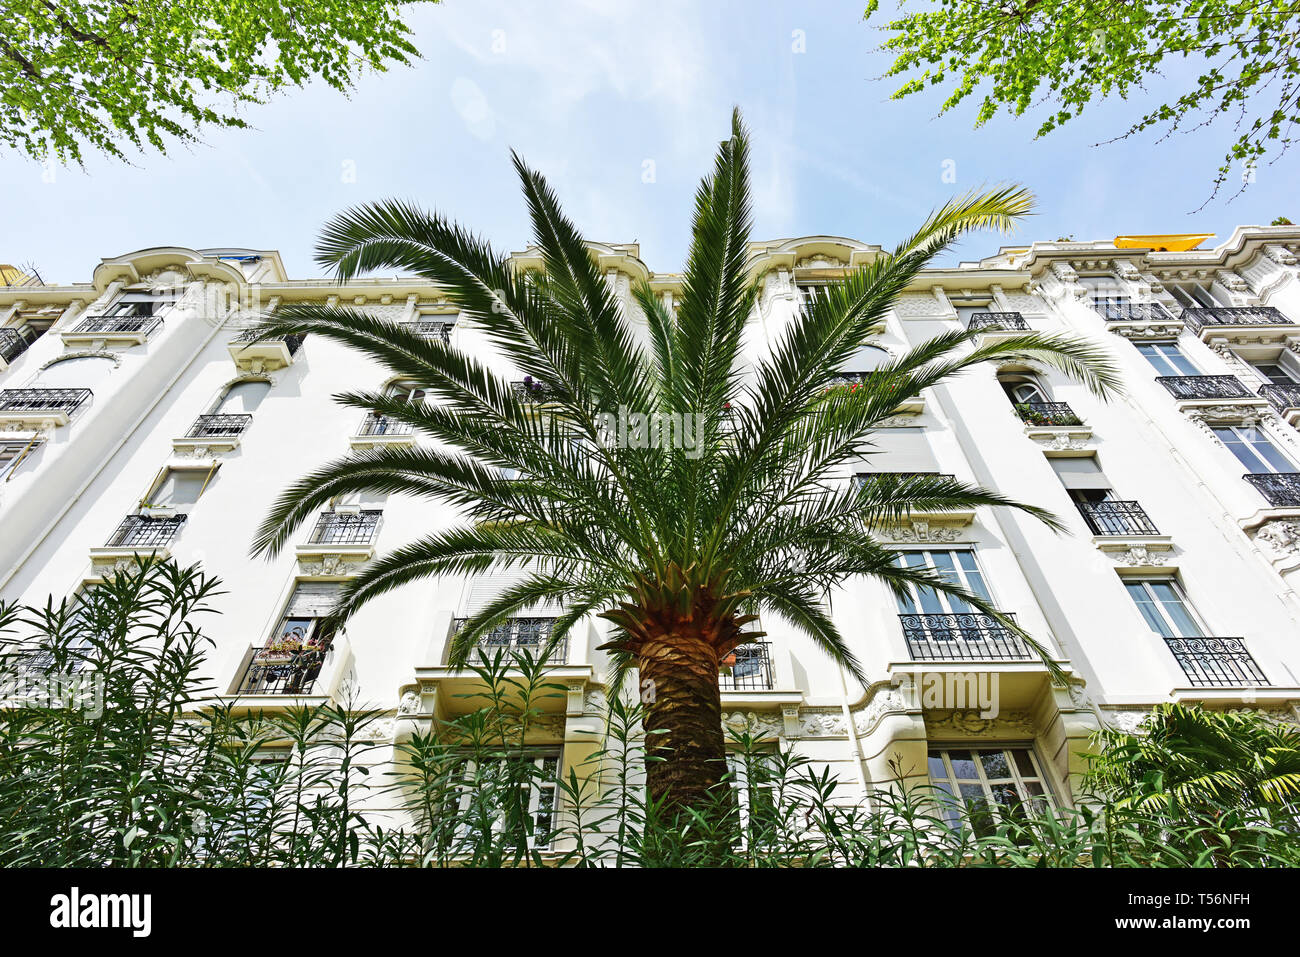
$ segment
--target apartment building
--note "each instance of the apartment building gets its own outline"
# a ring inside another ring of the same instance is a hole
[[[931,567],[987,597],[1049,649],[1069,679],[1062,684],[1016,635],[957,601],[922,591],[900,599],[875,582],[849,583],[830,599],[832,612],[870,676],[865,686],[846,676],[779,619],[763,618],[763,638],[736,650],[721,673],[725,722],[835,768],[850,796],[902,773],[968,794],[1073,801],[1087,736],[1106,723],[1132,729],[1154,703],[1172,700],[1267,711],[1280,720],[1300,722],[1300,228],[1240,227],[1220,245],[1203,248],[1186,237],[1138,237],[1102,242],[1041,242],[921,275],[893,309],[882,336],[864,345],[842,372],[847,384],[916,343],[961,326],[991,338],[1026,329],[1083,336],[1111,355],[1123,372],[1127,394],[1105,402],[1053,370],[1031,363],[987,364],[907,402],[874,438],[878,451],[841,477],[846,483],[870,471],[947,473],[1055,511],[1069,531],[1059,535],[1027,515],[1003,509],[924,515],[876,531],[905,564]],[[71,594],[143,552],[200,564],[225,582],[209,622],[211,684],[242,708],[273,709],[349,697],[388,711],[377,732],[385,746],[471,705],[461,696],[473,680],[447,667],[447,646],[459,622],[499,591],[505,578],[437,579],[378,598],[334,636],[316,630],[338,587],[374,556],[456,519],[450,508],[399,496],[341,499],[300,530],[295,545],[273,560],[248,558],[254,531],[281,490],[310,469],[353,450],[420,441],[391,421],[335,403],[339,391],[387,389],[420,402],[420,389],[340,346],[311,338],[251,342],[246,331],[263,311],[308,300],[358,306],[475,352],[519,380],[434,285],[407,279],[292,279],[272,250],[155,248],[103,259],[85,284],[0,286],[0,596],[33,603]],[[750,260],[763,285],[748,347],[757,354],[821,285],[880,254],[878,245],[820,236],[753,244]],[[599,740],[606,673],[604,621],[592,618],[571,635],[554,675],[567,688],[535,730],[538,760],[579,767]],[[645,278],[670,307],[682,278],[648,268],[635,245],[592,245],[630,316],[632,282]],[[557,610],[538,608],[492,635],[491,647],[539,647]],[[520,268],[541,265],[533,249],[515,255]]]

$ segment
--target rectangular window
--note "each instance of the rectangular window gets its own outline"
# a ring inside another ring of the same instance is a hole
[[[277,628],[262,648],[255,650],[246,673],[241,678],[236,693],[290,695],[311,694],[332,645],[333,631],[323,625],[322,620],[334,609],[342,582],[300,582],[292,595]]]
[[[146,318],[159,314],[179,298],[177,294],[160,294],[141,292],[131,292],[123,295],[107,306],[101,316],[117,318]]]
[[[971,593],[987,601],[992,599],[972,549],[954,550],[914,550],[900,551],[894,562],[899,567],[925,569],[936,573],[944,581],[961,586]],[[900,614],[954,614],[973,613],[974,609],[961,598],[942,593],[924,585],[908,584],[906,594],[895,596]]]
[[[1055,457],[1048,460],[1064,487],[1069,490],[1110,490],[1111,484],[1101,469],[1095,455],[1062,458]]]
[[[42,440],[34,438],[26,439],[0,440],[0,481],[8,481],[20,467],[42,444]]]
[[[797,286],[800,304],[805,308],[811,307],[812,303],[817,299],[825,294],[825,283],[799,283]]]
[[[1214,433],[1244,466],[1253,474],[1278,473],[1293,473],[1297,471],[1296,466],[1272,444],[1261,430],[1255,427],[1233,426],[1215,428]]]
[[[1164,638],[1183,637],[1204,637],[1205,632],[1186,600],[1177,582],[1170,578],[1126,581],[1125,587],[1151,630]]]
[[[978,835],[994,833],[999,810],[1013,813],[1027,805],[1034,814],[1041,814],[1053,805],[1046,778],[1031,747],[991,749],[931,748],[928,759],[929,773],[932,785],[952,801],[946,815],[951,825],[960,827],[959,803],[965,805],[968,817]]]
[[[1176,342],[1138,343],[1137,349],[1157,371],[1160,376],[1197,376],[1202,374],[1181,351]]]
[[[870,441],[873,448],[865,458],[865,462],[856,471],[868,472],[938,473],[939,467],[923,428],[917,427],[882,428],[872,433]]]
[[[760,832],[768,830],[778,824],[777,789],[780,777],[778,755],[775,751],[757,751],[747,755],[731,752],[727,754],[728,771],[739,814],[743,847],[750,832]]]
[[[526,754],[482,760],[466,759],[454,773],[455,783],[443,804],[444,813],[453,815],[456,821],[455,838],[458,844],[468,843],[477,835],[487,831],[498,833],[519,827],[527,828],[527,845],[534,849],[547,849],[555,839],[560,754],[552,752],[530,752]],[[518,800],[512,800],[510,791],[517,787]],[[517,815],[527,815],[523,821]]]
[[[1254,362],[1253,366],[1259,374],[1272,384],[1287,385],[1293,385],[1300,381],[1291,371],[1279,362]]]
[[[149,493],[143,504],[149,508],[168,509],[184,509],[196,503],[208,486],[218,466],[214,464],[205,468],[170,468],[166,470]]]

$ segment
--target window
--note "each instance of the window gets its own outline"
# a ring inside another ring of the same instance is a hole
[[[1300,377],[1296,375],[1278,361],[1272,362],[1255,362],[1251,364],[1256,371],[1271,384],[1284,385],[1293,385],[1300,381]]]
[[[987,601],[992,600],[972,549],[956,550],[911,550],[899,552],[893,563],[899,567],[922,569],[934,572],[944,581],[963,587],[971,593]],[[954,614],[974,613],[974,608],[961,598],[943,593],[924,585],[908,584],[906,594],[896,596],[899,612],[906,615],[919,614]]]
[[[0,480],[8,481],[19,468],[42,444],[42,439],[34,438],[0,440]]]
[[[736,801],[744,846],[751,831],[761,832],[779,825],[777,798],[777,788],[781,777],[778,753],[774,751],[755,751],[748,754],[729,752],[726,759],[730,781]]]
[[[869,372],[875,370],[892,360],[889,353],[882,348],[872,345],[862,344],[843,366],[845,372]]]
[[[859,471],[925,473],[936,473],[940,471],[923,429],[918,427],[880,429],[872,434],[870,440],[874,449],[866,456],[866,466]]]
[[[1224,305],[1216,300],[1207,286],[1199,283],[1173,283],[1166,287],[1171,295],[1185,308],[1212,308]]]
[[[160,313],[175,301],[176,295],[168,293],[158,294],[150,292],[130,292],[124,294],[107,306],[103,312],[98,314],[103,317],[124,318],[146,318]]]
[[[815,300],[824,295],[826,286],[824,283],[798,283],[797,288],[800,303],[803,308],[810,308]]]
[[[1104,474],[1095,455],[1063,458],[1055,457],[1048,460],[1065,488],[1071,492],[1073,498],[1080,500],[1074,493],[1078,490],[1110,491],[1111,484]],[[1097,500],[1091,497],[1087,500]]]
[[[236,692],[240,694],[273,694],[288,695],[311,694],[332,644],[333,632],[321,622],[334,609],[342,582],[301,582],[295,588],[277,628],[265,645],[254,652],[250,665],[240,680]]]
[[[1202,374],[1181,351],[1176,342],[1141,343],[1136,346],[1138,350],[1156,370],[1160,376],[1196,376]]]
[[[996,809],[1013,813],[1028,805],[1034,814],[1041,814],[1053,805],[1046,778],[1031,747],[989,749],[931,748],[928,757],[929,775],[933,786],[953,803],[945,813],[951,825],[960,827],[957,801],[964,804],[976,834],[983,836],[994,832],[997,822]]]
[[[214,409],[213,414],[249,414],[254,413],[272,387],[264,380],[237,382],[228,389]]]
[[[1271,443],[1262,431],[1255,427],[1239,426],[1214,428],[1214,433],[1248,470],[1251,474],[1282,473],[1293,473],[1297,471],[1296,466]]]
[[[168,468],[149,493],[143,504],[148,507],[173,509],[186,507],[196,503],[208,486],[217,468],[215,464],[207,468],[183,469]]]
[[[451,795],[444,804],[445,812],[455,816],[457,824],[455,837],[458,843],[468,841],[485,832],[498,833],[523,827],[528,829],[527,845],[535,850],[549,847],[554,840],[557,785],[559,777],[560,757],[558,753],[534,752],[480,761],[466,759],[456,773]],[[508,800],[512,788],[518,788],[519,801]],[[519,820],[519,814],[527,815],[526,820]]]
[[[1125,587],[1152,631],[1165,638],[1184,637],[1204,637],[1205,632],[1186,601],[1181,589],[1173,578],[1126,581]]]
[[[111,358],[99,356],[81,356],[60,360],[41,370],[32,384],[33,388],[58,389],[91,389],[115,369],[115,363]]]
[[[1049,401],[1041,387],[1035,383],[1027,381],[1016,381],[1004,381],[1002,385],[1004,390],[1013,404],[1040,403],[1045,403]]]

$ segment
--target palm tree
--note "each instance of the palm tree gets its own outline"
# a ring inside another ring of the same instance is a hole
[[[1117,376],[1094,347],[1065,337],[1027,333],[976,346],[967,330],[943,333],[879,368],[849,395],[827,386],[858,347],[881,331],[887,310],[921,268],[967,230],[1008,229],[1032,208],[1032,195],[1015,187],[955,198],[929,216],[915,234],[803,306],[797,318],[754,365],[742,359],[742,342],[760,290],[748,256],[751,213],[747,135],[738,114],[695,198],[692,241],[675,310],[670,313],[645,284],[634,290],[641,316],[624,315],[585,242],[541,175],[514,156],[544,268],[526,274],[467,229],[401,201],[379,202],[343,212],[325,226],[316,257],[343,281],[369,270],[395,267],[438,284],[500,354],[537,387],[516,392],[496,367],[359,309],[291,305],[266,322],[264,335],[309,334],[346,343],[426,390],[432,401],[413,405],[375,393],[344,393],[337,401],[405,422],[440,447],[390,448],[352,455],[319,468],[282,493],[260,530],[254,553],[275,553],[304,520],[341,493],[366,490],[423,496],[459,505],[465,523],[418,539],[374,561],[341,592],[340,619],[381,593],[420,579],[522,569],[521,579],[469,620],[453,641],[451,662],[462,666],[480,638],[518,610],[540,602],[561,604],[556,638],[593,613],[614,625],[606,646],[621,673],[635,666],[647,705],[648,789],[651,797],[678,811],[708,802],[725,771],[725,746],[720,717],[719,665],[738,645],[754,639],[758,611],[781,616],[850,674],[863,678],[856,656],[823,604],[828,591],[858,575],[881,580],[898,590],[913,582],[956,595],[1027,639],[1020,628],[978,598],[924,571],[899,567],[870,529],[908,514],[1000,505],[1021,509],[1058,528],[1050,513],[942,476],[883,478],[850,488],[841,473],[871,451],[871,430],[910,396],[988,360],[1022,356],[1048,363],[1104,395],[1117,389]],[[618,442],[607,417],[623,409],[658,416],[698,416],[699,443],[646,448]]]

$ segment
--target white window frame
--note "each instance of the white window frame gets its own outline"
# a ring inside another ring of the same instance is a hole
[[[528,786],[529,794],[527,811],[534,824],[533,833],[528,836],[528,847],[533,850],[548,850],[554,843],[560,811],[559,804],[559,783],[563,766],[563,751],[557,748],[527,748],[520,752],[491,759],[495,764],[510,761],[528,761],[543,773],[530,777]],[[444,813],[454,813],[459,816],[467,813],[474,799],[473,776],[477,770],[477,759],[468,756],[458,765],[454,799],[443,803]],[[467,826],[463,825],[457,829],[455,840],[458,844],[468,838],[470,832]],[[493,833],[499,833],[505,821],[499,816],[493,826]],[[544,830],[543,820],[550,822]]]
[[[940,572],[929,556],[936,552],[950,554],[955,556],[959,553],[969,553],[973,562],[987,600],[993,606],[997,606],[996,597],[990,584],[988,575],[982,565],[976,548],[972,546],[964,547],[955,546],[947,548],[937,547],[918,547],[893,549],[900,556],[915,553],[926,555],[926,566],[930,571]],[[913,610],[909,611],[901,606],[901,600],[896,599],[899,614],[963,614],[968,612],[952,608],[950,596],[937,590],[934,594],[945,610],[937,612],[923,611],[917,584],[908,583],[906,587],[913,605]],[[970,587],[969,570],[962,567],[960,558],[955,558],[954,565],[959,584],[977,595],[979,591]]]
[[[1254,425],[1216,425],[1212,427],[1217,440],[1239,465],[1247,468],[1250,474],[1289,474],[1300,471],[1293,460],[1265,429]],[[1227,442],[1219,435],[1219,431],[1230,431],[1235,435],[1243,447],[1250,450],[1267,469],[1259,472],[1247,462],[1243,461],[1232,449],[1232,443]],[[1275,470],[1269,462],[1252,449],[1255,443],[1251,441],[1250,436],[1261,439],[1285,462],[1291,466],[1285,471]]]
[[[6,482],[10,480],[26,460],[44,444],[44,439],[34,436],[23,439],[0,439],[0,481]]]
[[[1132,577],[1124,580],[1125,590],[1133,604],[1134,610],[1145,625],[1151,626],[1130,590],[1130,586],[1141,586],[1145,588],[1153,610],[1157,612],[1158,617],[1168,630],[1168,635],[1154,628],[1151,633],[1161,638],[1198,638],[1211,636],[1212,632],[1206,627],[1206,623],[1188,597],[1180,581],[1175,576],[1159,576],[1155,577]],[[1148,588],[1153,582],[1170,586],[1180,606],[1187,615],[1198,634],[1184,634],[1182,628],[1168,612],[1165,604]]]
[[[987,808],[1011,806],[998,800],[995,788],[1013,787],[1018,795],[1018,804],[1031,806],[1039,803],[1038,811],[1054,809],[1058,805],[1051,780],[1032,743],[1006,742],[990,748],[986,742],[936,742],[929,745],[927,767],[931,786],[950,795],[954,802],[972,800],[961,791],[961,785],[979,785]],[[976,777],[959,777],[953,767],[952,752],[969,752],[975,766]],[[982,757],[983,752],[1001,752],[1010,774],[990,776]],[[1036,775],[1025,775],[1015,757],[1016,752],[1026,754]],[[952,827],[958,825],[959,815],[957,807],[948,807],[944,813]],[[937,755],[944,769],[944,778],[936,781],[934,764]],[[1030,786],[1037,784],[1041,793],[1032,794]]]
[[[1177,340],[1171,339],[1137,343],[1137,350],[1142,357],[1161,377],[1188,377],[1204,375],[1199,366],[1186,354]],[[1160,358],[1171,371],[1165,371],[1143,350],[1149,347],[1156,350]],[[1171,350],[1194,371],[1182,371],[1169,356],[1165,350]]]

